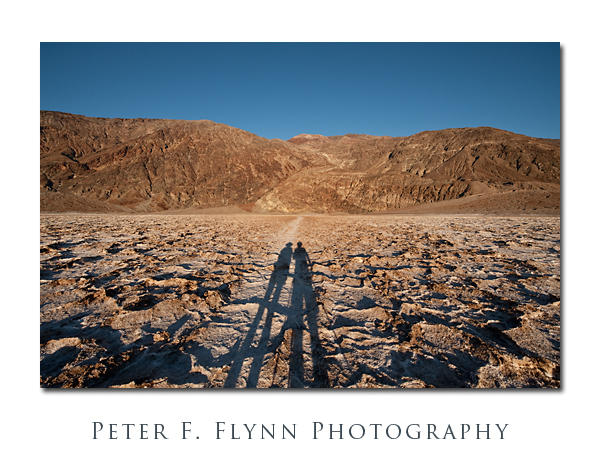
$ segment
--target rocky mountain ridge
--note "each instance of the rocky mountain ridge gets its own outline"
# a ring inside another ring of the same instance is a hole
[[[509,198],[517,201],[523,211],[558,212],[560,208],[560,141],[535,138],[486,127],[428,131],[405,137],[361,135],[326,136],[301,134],[287,141],[266,139],[242,130],[210,121],[93,118],[57,112],[40,111],[40,199],[42,212],[153,212],[239,206],[253,212],[338,212],[361,213],[413,209],[433,203],[473,199],[472,210],[477,213],[477,200],[496,198],[500,207]],[[528,196],[514,196],[522,192]]]

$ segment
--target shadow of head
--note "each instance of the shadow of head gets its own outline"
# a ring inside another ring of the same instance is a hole
[[[292,243],[288,242],[284,248],[280,252],[277,260],[274,265],[276,270],[286,270],[289,268],[292,256]]]

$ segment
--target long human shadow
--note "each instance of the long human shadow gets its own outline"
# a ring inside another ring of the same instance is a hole
[[[328,387],[328,377],[324,357],[325,352],[319,339],[317,318],[318,310],[315,293],[312,284],[311,261],[301,242],[298,242],[297,248],[292,252],[290,243],[282,250],[276,263],[263,300],[244,340],[236,351],[233,362],[224,387],[236,387],[244,361],[248,358],[252,358],[245,387],[257,387],[265,356],[278,348],[284,340],[286,331],[291,329],[291,337],[287,379],[289,387]],[[310,338],[312,365],[312,379],[305,378],[307,366],[304,360],[303,342],[305,330]],[[278,303],[284,284],[290,275],[292,279],[291,307]],[[277,336],[271,338],[272,324],[275,312],[287,316]],[[266,312],[265,321],[257,344],[253,346],[261,321]],[[289,269],[292,256],[294,261],[294,273],[290,274]]]
[[[223,387],[236,387],[239,376],[244,362],[249,355],[256,335],[264,314],[267,312],[262,334],[258,348],[260,349],[264,340],[269,338],[272,321],[274,312],[274,308],[278,306],[279,297],[288,277],[292,254],[292,243],[287,243],[285,247],[282,249],[274,266],[265,295],[260,305],[248,332],[244,340],[233,353],[234,357],[231,367]],[[256,382],[258,378],[255,371],[250,373],[256,376],[253,381],[248,380],[246,387],[256,387]],[[253,359],[253,366],[255,366],[254,362],[257,358]],[[260,359],[262,364],[262,356]]]
[[[291,300],[293,313],[281,329],[282,334],[288,327],[292,329],[292,350],[289,365],[289,375],[288,380],[291,387],[304,387],[308,385],[314,387],[329,387],[329,380],[324,357],[325,353],[318,332],[318,323],[317,319],[318,309],[315,292],[312,283],[312,265],[309,255],[299,241],[293,254],[295,267]],[[305,371],[304,355],[302,346],[304,330],[308,332],[310,339],[313,381],[306,381],[304,377]],[[302,325],[304,320],[307,326]]]

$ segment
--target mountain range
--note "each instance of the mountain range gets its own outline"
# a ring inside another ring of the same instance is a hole
[[[329,136],[301,134],[288,140],[266,139],[240,129],[207,120],[192,121],[151,119],[95,118],[52,111],[40,111],[40,207],[42,212],[119,212],[142,213],[170,211],[201,212],[210,208],[254,212],[374,213],[385,212],[529,213],[554,214],[560,213],[560,140],[535,138],[488,127],[462,128],[423,132],[405,137],[358,135]]]

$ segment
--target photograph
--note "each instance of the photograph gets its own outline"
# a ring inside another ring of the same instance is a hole
[[[594,268],[599,261],[595,238],[597,89],[595,17],[574,4],[555,9],[539,2],[394,2],[171,2],[166,5],[109,1],[101,4],[65,2],[8,5],[3,43],[3,153],[4,245],[2,365],[5,457],[26,465],[57,466],[75,462],[91,467],[184,464],[254,465],[417,465],[556,466],[593,463],[597,377],[592,367],[598,314]]]
[[[39,176],[39,388],[166,389],[300,389],[320,393],[335,389],[404,390],[561,388],[561,44],[557,42],[40,42]]]

